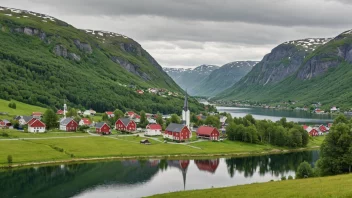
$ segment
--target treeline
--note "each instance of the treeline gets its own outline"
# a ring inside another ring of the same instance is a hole
[[[228,125],[226,128],[226,133],[229,140],[245,142],[257,144],[266,143],[271,144],[276,146],[297,147],[306,147],[309,141],[309,136],[307,132],[299,125],[295,123],[291,122],[287,122],[286,118],[282,118],[279,122],[274,122],[267,120],[255,120],[252,115],[247,115],[242,118],[231,118],[231,115],[227,114],[227,121]]]

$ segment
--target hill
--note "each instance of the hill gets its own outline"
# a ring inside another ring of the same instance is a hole
[[[26,104],[21,102],[15,101],[14,100],[10,101],[0,99],[0,114],[1,112],[0,118],[6,118],[10,119],[17,115],[31,115],[33,111],[34,112],[41,112],[43,113],[47,110],[44,108],[40,107]],[[11,102],[15,102],[16,104],[16,109],[15,109],[8,107],[8,104]]]
[[[232,87],[219,95],[216,99],[235,100],[246,100],[263,103],[271,103],[287,101],[296,101],[298,106],[309,105],[313,103],[322,103],[324,109],[328,109],[332,106],[336,105],[344,110],[349,110],[352,105],[352,86],[350,83],[352,80],[352,31],[347,31],[332,39],[305,39],[305,42],[299,41],[293,41],[284,43],[273,49],[271,53],[265,56],[262,61],[255,66],[246,76]]]
[[[246,185],[230,187],[200,190],[196,190],[170,193],[152,196],[153,197],[166,197],[170,198],[175,197],[185,197],[183,198],[192,197],[238,197],[245,198],[260,197],[264,198],[268,197],[293,198],[291,197],[300,198],[304,198],[308,197],[312,198],[331,197],[351,197],[352,195],[351,185],[350,180],[352,183],[352,174],[342,175],[330,177],[316,178],[301,179],[276,182],[258,183]]]
[[[68,101],[68,105],[83,109],[92,108],[100,112],[119,108],[123,110],[130,109],[147,111],[151,112],[174,113],[179,112],[183,101],[183,97],[164,97],[146,93],[142,95],[136,93],[137,89],[147,90],[149,88],[157,88],[165,92],[170,91],[179,94],[183,92],[179,87],[162,69],[155,59],[134,40],[118,33],[90,30],[80,30],[56,18],[43,14],[22,10],[0,7],[0,78],[2,82],[0,86],[0,98],[8,100],[12,99],[34,105],[56,108],[60,108],[64,100]],[[202,105],[191,99],[191,111],[198,111],[203,109]]]
[[[175,68],[164,68],[164,69],[167,73],[182,89],[187,90],[190,95],[198,95],[194,88],[207,77],[215,70],[216,70],[220,67],[213,65],[202,65],[193,69]]]
[[[228,63],[215,70],[211,72],[209,76],[208,76],[195,86],[193,89],[197,96],[201,96],[212,97],[231,87],[249,72],[251,71],[252,67],[258,63],[257,61],[237,61],[235,62]]]

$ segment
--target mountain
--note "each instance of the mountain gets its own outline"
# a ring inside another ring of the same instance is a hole
[[[10,8],[0,7],[0,77],[1,81],[0,88],[0,98],[7,100],[11,99],[35,105],[56,108],[61,108],[64,98],[70,107],[91,108],[101,112],[118,108],[122,109],[143,110],[151,112],[174,113],[179,112],[183,102],[182,94],[177,97],[163,97],[147,93],[141,95],[136,93],[137,89],[147,90],[149,88],[158,88],[164,92],[169,91],[179,94],[183,92],[179,87],[162,69],[155,59],[138,43],[129,37],[113,32],[77,29],[65,22],[44,14]],[[198,111],[204,107],[191,99],[191,110]]]
[[[211,74],[204,79],[199,83],[193,89],[197,96],[203,96],[212,97],[231,87],[249,72],[250,72],[254,65],[258,63],[257,61],[235,61],[237,62],[232,62],[224,65],[217,69],[211,72]]]
[[[323,108],[327,109],[333,105],[339,106],[343,109],[350,109],[352,105],[352,30],[343,33],[332,39],[309,39],[287,42],[282,44],[275,48],[242,79],[232,87],[220,94],[216,99],[234,100],[247,100],[265,103],[273,103],[291,100],[292,101],[297,101],[299,105],[308,105],[319,102],[323,103]]]
[[[183,90],[187,90],[187,91],[190,95],[194,95],[198,94],[194,91],[195,86],[208,76],[215,70],[219,68],[219,66],[213,65],[202,65],[193,69],[175,68],[164,68],[164,71],[180,86]]]

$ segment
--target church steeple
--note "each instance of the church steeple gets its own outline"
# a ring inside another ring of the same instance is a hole
[[[186,93],[184,103],[183,109],[184,111],[188,111],[188,95],[186,90]]]

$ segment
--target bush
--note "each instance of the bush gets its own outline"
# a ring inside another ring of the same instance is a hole
[[[293,178],[290,174],[290,176],[288,176],[288,180],[293,180]]]
[[[314,173],[312,168],[310,164],[307,162],[305,161],[301,163],[300,164],[297,169],[296,176],[296,178],[305,178],[314,177]]]
[[[286,176],[282,176],[281,179],[282,181],[286,180]]]
[[[9,134],[5,132],[1,132],[0,136],[5,137],[9,137]]]
[[[8,163],[11,164],[13,161],[12,155],[8,155],[7,158]]]
[[[12,102],[11,101],[8,105],[8,107],[13,108],[11,109],[16,109],[16,103]]]

